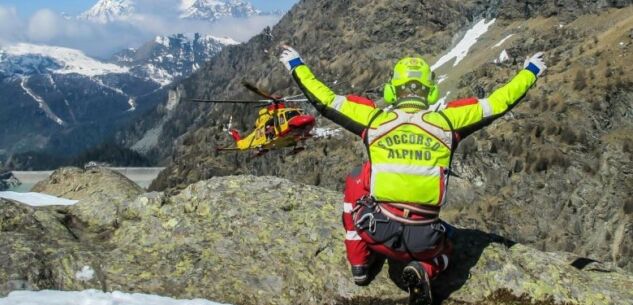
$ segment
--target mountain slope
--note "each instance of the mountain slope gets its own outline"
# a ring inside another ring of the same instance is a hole
[[[150,79],[164,86],[193,73],[204,63],[226,46],[238,44],[239,43],[229,38],[219,38],[209,35],[201,35],[197,33],[190,35],[179,34],[168,36],[158,36],[152,41],[148,42],[136,49],[129,49],[119,52],[112,57],[111,61],[119,65],[130,67],[133,74]]]
[[[51,71],[57,74],[79,74],[91,77],[109,74],[119,74],[129,72],[126,68],[111,64],[101,62],[87,56],[83,52],[73,49],[50,46],[21,43],[4,47],[0,54],[0,70],[7,74],[22,74],[45,73]]]
[[[470,48],[467,56],[456,65],[453,58],[435,70],[447,99],[488,94],[511,77],[530,53],[547,51],[548,73],[515,109],[499,121],[461,143],[455,162],[456,170],[462,178],[452,179],[450,203],[442,215],[450,221],[495,232],[542,249],[574,251],[601,260],[613,261],[631,270],[633,220],[631,204],[632,177],[630,152],[633,145],[631,115],[632,74],[624,68],[632,59],[630,34],[616,29],[632,29],[631,1],[591,2],[566,1],[560,5],[545,1],[521,3],[492,1],[447,1],[432,5],[414,1],[376,1],[368,5],[363,1],[303,1],[285,16],[278,25],[242,45],[221,53],[181,85],[180,98],[235,98],[248,96],[239,83],[245,77],[265,88],[287,94],[298,92],[288,75],[273,55],[282,41],[295,46],[318,75],[341,93],[355,93],[379,99],[366,91],[379,88],[388,78],[393,64],[399,57],[420,53],[434,63],[447,54],[483,19],[489,26]],[[297,181],[340,189],[346,173],[364,157],[363,144],[349,134],[311,143],[307,152],[288,157],[284,151],[253,159],[245,154],[217,154],[213,148],[231,143],[223,130],[231,118],[240,130],[248,130],[255,118],[256,112],[241,106],[194,105],[181,102],[161,124],[161,131],[153,151],[171,163],[154,185],[155,189],[181,189],[193,182],[213,176],[240,173],[283,176]],[[494,63],[505,50],[507,61]],[[320,124],[329,125],[322,118]]]
[[[225,46],[237,43],[229,39],[195,34],[190,37],[183,35],[159,37],[137,49],[129,49],[120,53],[110,62],[104,62],[89,57],[77,50],[65,48],[21,43],[0,48],[0,87],[3,93],[0,100],[3,110],[0,125],[4,133],[0,140],[0,159],[15,153],[38,151],[60,155],[73,154],[100,143],[113,134],[115,128],[137,118],[167,96],[167,86],[173,82],[191,74]]]

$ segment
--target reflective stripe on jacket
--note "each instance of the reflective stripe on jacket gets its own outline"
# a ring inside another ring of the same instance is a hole
[[[453,135],[459,139],[485,126],[506,112],[523,97],[536,80],[536,76],[528,70],[522,70],[507,84],[496,90],[486,99],[469,98],[448,103],[446,109],[436,112],[404,106],[391,111],[382,112],[371,100],[362,97],[338,95],[317,79],[307,66],[302,65],[293,70],[293,76],[304,93],[321,114],[357,135],[365,136],[370,160],[372,164],[371,193],[378,201],[412,203],[426,205],[441,205],[445,198],[446,182],[452,149],[456,147]]]

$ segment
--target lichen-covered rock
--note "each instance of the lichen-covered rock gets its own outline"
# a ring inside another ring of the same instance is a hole
[[[386,277],[381,278],[378,285],[371,290],[356,288],[348,274],[342,243],[344,231],[339,224],[340,194],[312,186],[298,185],[278,177],[239,177],[217,178],[192,185],[176,196],[167,197],[159,193],[150,193],[122,206],[122,222],[111,241],[118,245],[112,265],[104,268],[111,282],[110,287],[123,290],[136,289],[161,293],[177,291],[184,296],[191,297],[203,295],[210,299],[237,304],[316,304],[332,302],[338,298],[368,295],[390,297],[402,297],[402,293],[387,283]],[[125,272],[118,270],[124,266]]]
[[[74,167],[61,168],[52,173],[48,178],[36,184],[32,189],[33,192],[39,192],[70,199],[81,200],[86,198],[96,193],[102,193],[108,196],[118,199],[133,199],[144,191],[141,187],[118,172],[102,167],[93,167],[86,169],[82,169]]]
[[[455,240],[455,253],[453,259],[454,263],[448,271],[435,280],[434,289],[437,299],[446,300],[441,304],[534,304],[600,304],[629,304],[633,298],[633,275],[617,267],[612,263],[602,263],[567,252],[542,252],[522,244],[515,243],[496,235],[469,229],[458,229]]]
[[[143,189],[135,183],[120,173],[103,167],[93,167],[86,169],[68,167],[57,170],[45,180],[37,183],[31,191],[45,193],[71,199],[79,200],[79,203],[68,208],[69,220],[73,222],[76,227],[84,231],[100,234],[110,234],[117,225],[119,205],[125,201],[132,200],[143,193]]]
[[[98,255],[90,243],[81,243],[78,238],[68,227],[65,211],[47,207],[33,208],[17,202],[0,199],[0,295],[4,295],[13,290],[27,289],[31,290],[52,289],[80,289],[92,287],[99,287],[94,283],[85,283],[75,280],[75,272],[85,266],[89,266],[91,262],[100,262],[93,258]],[[90,250],[84,248],[89,246]]]
[[[341,194],[327,189],[293,183],[284,179],[272,177],[232,176],[200,181],[172,197],[161,193],[143,194],[132,200],[120,201],[114,215],[116,221],[106,233],[89,230],[82,219],[78,219],[68,207],[34,208],[7,201],[0,201],[0,256],[0,283],[0,295],[15,289],[57,289],[72,290],[90,288],[109,290],[136,291],[186,298],[198,297],[235,304],[406,304],[406,294],[388,278],[389,265],[369,288],[356,287],[351,280],[343,246],[344,232],[340,224]],[[458,229],[455,239],[453,266],[434,283],[436,298],[444,304],[547,304],[624,304],[633,298],[633,275],[611,265],[600,263],[568,253],[547,253],[476,230]],[[92,215],[100,215],[101,206],[96,203],[92,206]]]

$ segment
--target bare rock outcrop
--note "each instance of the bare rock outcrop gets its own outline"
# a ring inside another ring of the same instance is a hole
[[[118,212],[122,203],[134,199],[139,195],[143,193],[143,189],[135,183],[120,173],[103,167],[94,167],[83,169],[72,167],[58,169],[52,173],[49,178],[36,184],[33,188],[32,192],[39,192],[70,199],[80,200],[79,203],[68,208],[67,221],[79,226],[84,230],[102,235],[111,233],[118,220]]]
[[[0,260],[0,294],[17,289],[57,289],[72,290],[94,288],[106,290],[138,291],[185,298],[202,298],[236,304],[406,304],[406,294],[389,279],[389,273],[397,275],[401,267],[396,264],[386,266],[376,282],[368,288],[356,287],[351,280],[343,248],[344,231],[340,225],[341,195],[337,192],[314,186],[298,184],[277,177],[229,176],[197,182],[173,197],[160,192],[142,194],[133,199],[120,201],[110,224],[89,219],[102,213],[103,205],[81,201],[87,212],[78,217],[72,207],[31,208],[15,202],[0,201],[0,256],[7,258]],[[611,264],[598,262],[569,253],[540,251],[478,230],[458,229],[454,240],[456,246],[452,267],[433,285],[436,298],[445,304],[624,304],[633,298],[633,275]],[[87,278],[79,274],[83,270],[92,270],[94,276]]]

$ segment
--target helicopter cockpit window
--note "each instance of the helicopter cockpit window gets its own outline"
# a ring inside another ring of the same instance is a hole
[[[287,120],[289,121],[291,118],[301,115],[298,111],[288,111],[285,113],[286,119]]]
[[[281,125],[285,124],[286,121],[284,115],[281,114],[277,117],[279,117],[279,124]]]

